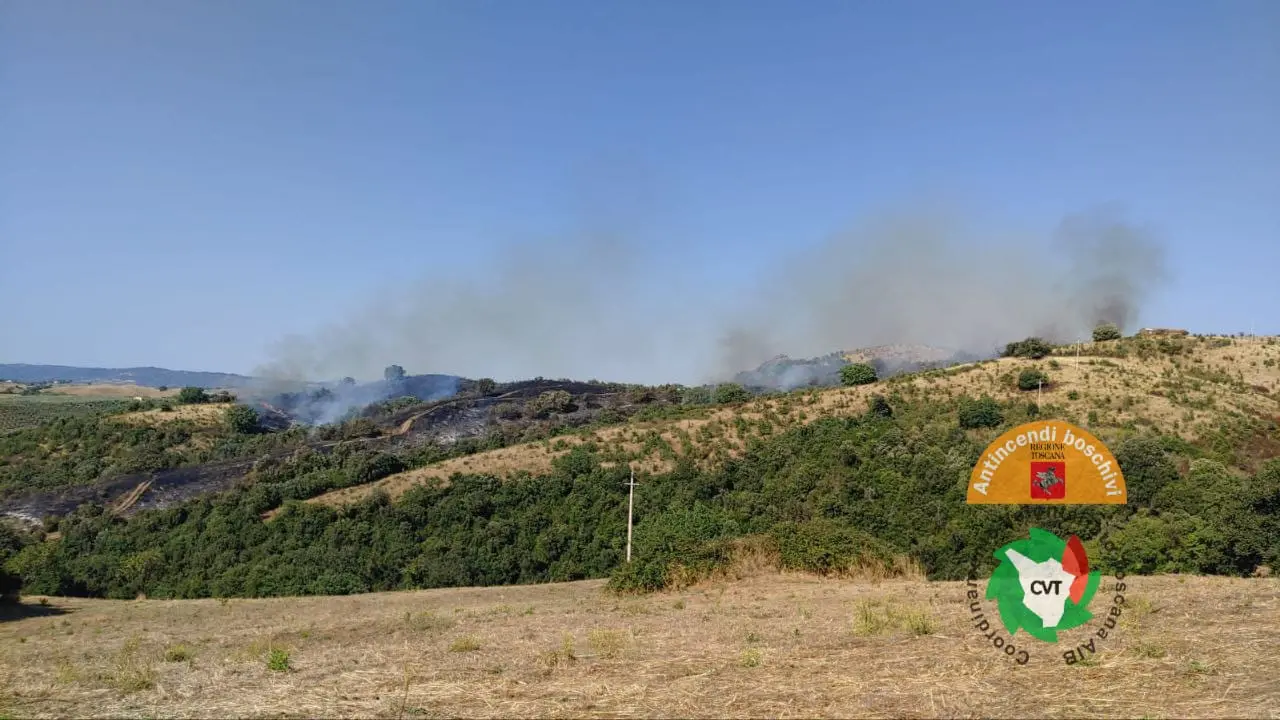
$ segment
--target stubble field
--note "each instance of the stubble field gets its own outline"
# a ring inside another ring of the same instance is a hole
[[[1061,647],[1016,637],[1033,657],[1020,667],[973,629],[962,582],[844,580],[764,573],[651,596],[619,597],[606,592],[601,581],[545,585],[262,600],[120,601],[24,598],[25,616],[0,621],[0,712],[16,717],[1021,717],[1280,717],[1280,581],[1167,576],[1130,579],[1119,627],[1087,663],[1063,664]],[[1100,591],[1092,610],[1105,613],[1110,599]]]

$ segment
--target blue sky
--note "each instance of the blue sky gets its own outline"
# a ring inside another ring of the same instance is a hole
[[[480,273],[512,244],[555,251],[562,236],[602,229],[629,236],[707,303],[742,293],[792,248],[810,246],[889,204],[943,195],[1003,224],[1048,231],[1065,215],[1099,203],[1120,203],[1133,220],[1159,229],[1175,279],[1143,308],[1142,321],[1207,331],[1280,330],[1280,42],[1280,4],[1272,0],[1209,2],[636,2],[237,1],[213,2],[9,0],[0,9],[0,362],[134,365],[249,372],[284,334],[311,332],[370,302],[380,290],[423,277]]]

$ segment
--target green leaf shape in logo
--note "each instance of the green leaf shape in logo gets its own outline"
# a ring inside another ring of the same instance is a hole
[[[1096,571],[1088,573],[1086,588],[1078,603],[1066,597],[1063,615],[1055,628],[1046,628],[1039,616],[1026,607],[1018,572],[1006,554],[1011,549],[1038,563],[1053,559],[1061,562],[1066,552],[1067,542],[1050,532],[1037,528],[1030,528],[1029,538],[1012,542],[995,551],[994,556],[1001,561],[993,573],[987,588],[986,599],[997,599],[1000,619],[1011,636],[1021,628],[1042,641],[1056,644],[1058,631],[1068,630],[1087,623],[1093,616],[1087,609],[1100,583],[1100,573]]]

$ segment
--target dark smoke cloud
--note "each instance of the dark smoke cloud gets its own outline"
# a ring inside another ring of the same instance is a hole
[[[881,344],[918,344],[980,354],[1034,333],[1060,342],[1083,338],[1101,320],[1132,330],[1144,301],[1167,280],[1162,247],[1150,232],[1124,221],[1113,208],[1068,217],[1057,230],[1037,237],[976,227],[955,213],[913,210],[879,216],[812,249],[784,259],[757,282],[751,296],[739,302],[714,295],[711,288],[680,282],[681,258],[660,255],[635,238],[589,232],[568,241],[510,247],[480,273],[463,276],[442,270],[406,287],[389,290],[343,320],[313,334],[284,339],[258,373],[279,382],[301,378],[378,378],[387,364],[400,363],[410,373],[447,373],[504,380],[541,376],[657,383],[721,381],[782,353],[798,358]]]
[[[1112,323],[1124,330],[1134,329],[1142,304],[1151,293],[1170,279],[1163,250],[1152,233],[1120,221],[1118,210],[1113,209],[1066,218],[1059,229],[1054,243],[1066,250],[1071,260],[1074,287],[1068,286],[1068,292],[1073,291],[1080,310],[1090,327],[1102,323]]]

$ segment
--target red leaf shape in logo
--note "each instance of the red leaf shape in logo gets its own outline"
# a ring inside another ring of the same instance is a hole
[[[1082,543],[1077,536],[1072,535],[1068,541],[1062,560],[1063,569],[1076,577],[1068,591],[1072,601],[1078,603],[1081,599],[1087,586],[1089,569],[1087,556]]]

